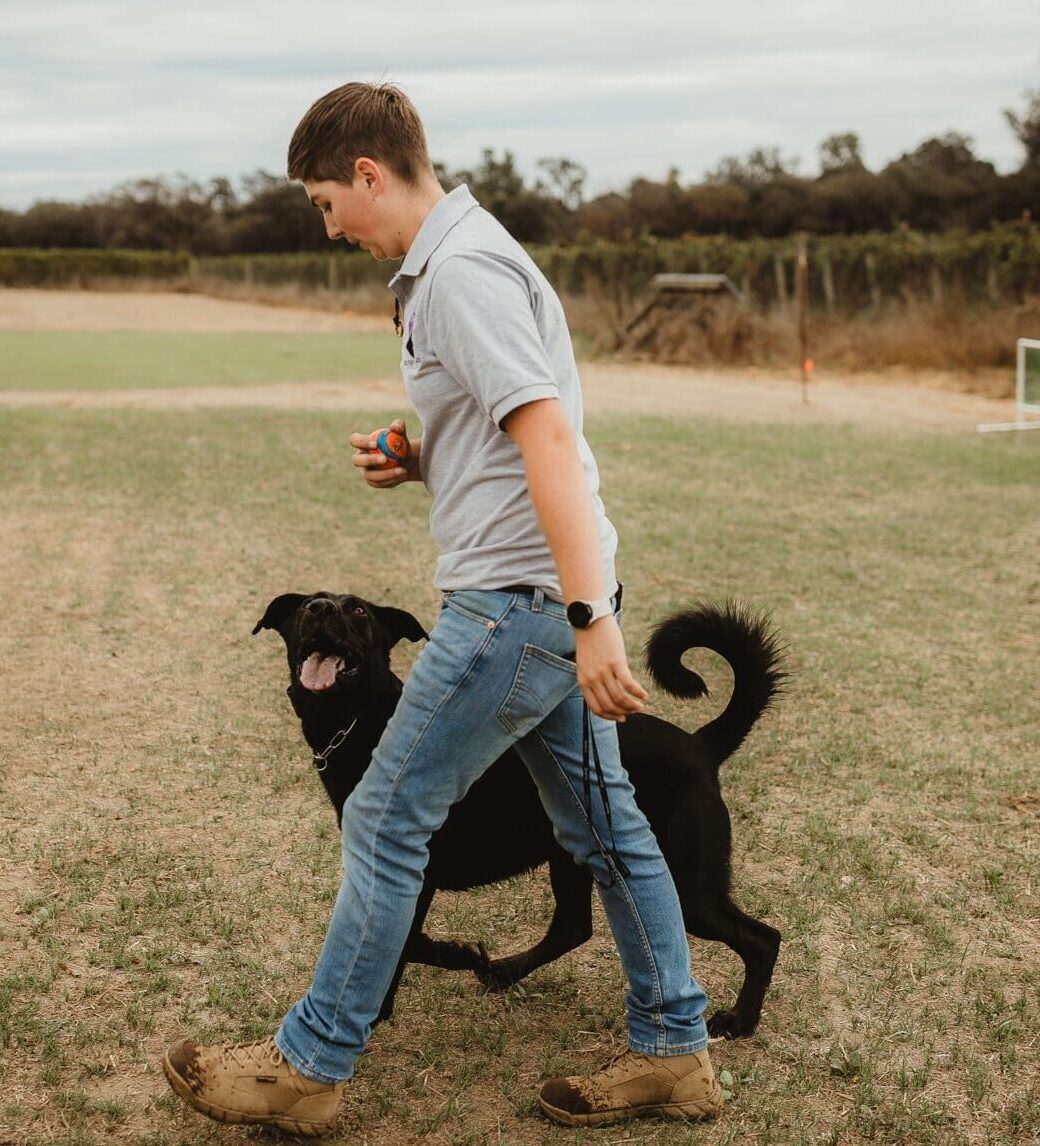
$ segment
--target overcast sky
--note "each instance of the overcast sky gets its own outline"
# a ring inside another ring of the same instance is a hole
[[[1024,106],[1023,92],[1040,87],[1040,0],[730,0],[709,5],[698,0],[534,0],[429,0],[268,2],[255,0],[0,0],[0,206],[20,209],[41,198],[80,199],[132,178],[180,172],[201,180],[224,174],[234,179],[257,168],[282,173],[287,141],[297,120],[317,96],[348,79],[391,79],[407,90],[424,116],[432,155],[454,168],[475,165],[483,147],[512,151],[526,175],[542,156],[567,156],[589,169],[588,193],[623,188],[636,174],[661,179],[673,164],[686,182],[694,182],[726,156],[745,154],[755,146],[779,146],[807,175],[817,171],[817,146],[828,133],[857,131],[868,166],[878,167],[933,135],[957,130],[974,138],[977,153],[1004,171],[1017,167],[1021,155],[1001,109]]]

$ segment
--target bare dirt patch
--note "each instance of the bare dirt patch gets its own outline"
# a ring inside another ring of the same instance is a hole
[[[386,331],[389,323],[383,318],[349,312],[327,312],[298,307],[269,305],[173,292],[128,291],[116,292],[74,290],[0,289],[0,329],[42,331],[258,332],[292,333]]]
[[[973,431],[978,423],[1014,420],[1010,403],[917,385],[911,381],[867,381],[832,378],[812,383],[808,401],[803,401],[798,383],[735,370],[717,372],[642,364],[588,363],[581,364],[586,409],[590,414],[673,415],[679,418],[702,417],[764,423],[807,424],[848,423],[885,428]],[[0,406],[42,405],[67,408],[110,408],[171,409],[263,407],[279,409],[380,409],[408,402],[399,378],[372,378],[359,381],[327,381],[257,385],[87,391],[0,391]]]
[[[822,369],[805,394],[793,369],[788,376],[770,370],[700,369],[635,362],[586,362],[581,365],[588,412],[718,417],[730,420],[796,424],[853,423],[879,427],[963,431],[974,430],[977,423],[1011,420],[1011,403],[959,391],[953,377],[939,372],[840,375]],[[173,293],[4,290],[0,291],[0,329],[47,330],[137,330],[203,332],[335,332],[386,331],[387,319],[348,313],[339,314]],[[134,390],[21,392],[0,392],[0,405],[177,409],[228,407],[260,407],[308,409],[381,408],[406,401],[400,380],[392,377],[346,382],[337,380],[250,386]]]
[[[909,373],[847,376],[823,373],[809,385],[805,394],[794,370],[787,378],[771,370],[709,370],[638,363],[587,363],[582,369],[588,411],[672,414],[688,417],[700,415],[742,421],[802,424],[842,422],[877,426],[957,430],[974,429],[977,422],[1009,420],[1011,404],[942,388],[940,378],[930,375],[923,378]]]

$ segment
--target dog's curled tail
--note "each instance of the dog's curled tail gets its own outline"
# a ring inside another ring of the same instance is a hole
[[[675,697],[694,699],[708,695],[708,689],[702,677],[682,664],[682,657],[690,648],[707,648],[724,657],[734,673],[734,689],[725,710],[698,731],[697,735],[706,739],[714,750],[719,765],[738,748],[758,718],[770,705],[783,686],[788,674],[782,670],[783,647],[767,616],[735,601],[720,603],[701,602],[669,617],[660,623],[647,641],[644,652],[647,668],[655,683]]]

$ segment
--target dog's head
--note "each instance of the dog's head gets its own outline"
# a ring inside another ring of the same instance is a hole
[[[343,697],[351,691],[371,687],[374,682],[389,673],[389,651],[402,639],[417,641],[428,635],[416,618],[408,612],[392,607],[375,605],[356,596],[320,592],[308,595],[289,593],[274,598],[253,630],[274,629],[285,641],[291,678],[290,695],[318,697],[332,696]]]

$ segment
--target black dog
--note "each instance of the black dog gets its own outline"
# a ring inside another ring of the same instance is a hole
[[[680,663],[684,652],[702,646],[723,655],[734,671],[734,691],[724,712],[692,735],[654,716],[636,713],[618,726],[622,759],[676,883],[687,931],[698,937],[723,942],[742,958],[746,976],[733,1009],[716,1011],[707,1024],[712,1035],[747,1036],[755,1029],[780,946],[780,932],[740,911],[729,899],[731,837],[729,816],[719,788],[719,765],[736,750],[783,683],[779,648],[765,621],[733,606],[700,605],[664,620],[646,644],[647,665],[654,680],[674,696],[692,698],[707,694],[703,680]],[[429,861],[410,936],[379,1017],[388,1018],[405,962],[474,971],[485,985],[504,988],[586,941],[591,935],[591,874],[559,847],[524,764],[512,750],[503,755],[471,788],[430,842]],[[285,640],[291,677],[288,693],[337,816],[370,761],[371,753],[397,703],[403,685],[390,669],[389,651],[401,638],[415,642],[428,635],[411,613],[352,597],[321,592],[313,595],[287,594],[274,599],[252,632],[274,628]],[[501,880],[547,862],[557,906],[545,937],[529,951],[491,961],[482,945],[428,939],[421,929],[436,889],[466,890]]]

